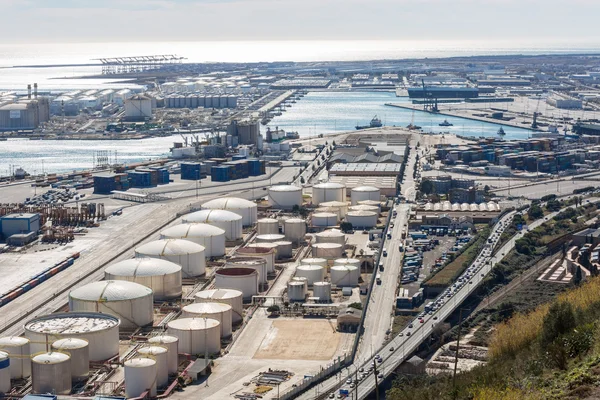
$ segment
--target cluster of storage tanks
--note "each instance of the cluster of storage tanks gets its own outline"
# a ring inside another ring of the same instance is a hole
[[[425,204],[424,209],[427,211],[456,211],[485,212],[489,211],[493,212],[497,212],[501,210],[499,205],[496,203],[491,201],[487,203],[482,203],[478,204],[474,203],[452,203],[449,201],[445,201],[443,202],[433,203],[429,203]]]
[[[197,95],[193,94],[189,95],[180,95],[175,94],[167,96],[164,100],[166,108],[237,108],[238,96],[234,95],[221,94],[207,95]]]

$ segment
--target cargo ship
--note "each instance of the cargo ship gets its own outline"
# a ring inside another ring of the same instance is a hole
[[[371,123],[367,126],[360,126],[358,125],[355,127],[357,131],[358,130],[372,128],[376,128],[381,127],[383,126],[381,120],[377,117],[379,116],[375,115],[370,122]]]

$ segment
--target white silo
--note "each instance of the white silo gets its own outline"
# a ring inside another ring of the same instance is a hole
[[[258,272],[259,276],[259,283],[263,284],[267,284],[267,265],[266,260],[260,257],[232,257],[226,261],[225,267],[228,268],[250,268],[254,269]]]
[[[288,293],[288,297],[290,301],[305,301],[307,293],[307,281],[302,281],[293,280],[288,282],[287,289]]]
[[[32,359],[32,392],[38,394],[52,393],[66,395],[70,394],[72,387],[72,376],[70,356],[64,353],[58,352],[52,352],[48,353],[42,353],[35,355]]]
[[[328,213],[322,212],[324,213],[314,213],[312,216],[312,225],[318,227],[324,227],[337,226],[338,222],[338,214],[332,213]]]
[[[358,228],[371,228],[376,226],[378,221],[378,213],[370,211],[350,211],[346,216],[346,221],[352,224],[353,227]]]
[[[225,234],[226,240],[234,241],[242,238],[243,235],[242,216],[233,212],[224,210],[202,210],[188,214],[182,217],[182,223],[204,223],[221,228],[221,229],[225,230]]]
[[[199,303],[206,302],[215,302],[230,305],[232,308],[232,319],[233,323],[241,322],[243,319],[243,293],[237,290],[229,289],[213,289],[211,290],[207,290],[201,291],[195,294],[195,302]]]
[[[0,350],[9,354],[10,362],[10,371],[12,379],[21,379],[29,377],[31,375],[30,344],[30,340],[27,338],[18,336],[0,337]]]
[[[135,249],[136,258],[155,258],[164,259],[175,263],[181,265],[183,277],[188,278],[194,278],[205,274],[205,250],[204,246],[185,240],[179,239],[170,239],[166,240],[159,240],[147,243],[140,246]]]
[[[346,197],[346,187],[341,184],[329,182],[330,183],[324,183],[318,184],[313,186],[312,191],[312,202],[314,205],[318,205],[324,202],[333,201],[337,201],[341,202],[345,201]]]
[[[121,320],[121,326],[125,328],[136,328],[153,324],[153,293],[151,289],[142,285],[133,282],[123,281],[110,281],[103,281],[93,282],[73,290],[69,294],[69,310],[75,312],[86,312],[88,311],[106,313],[114,316]]]
[[[169,375],[177,374],[179,361],[178,360],[178,344],[179,340],[177,337],[168,335],[158,335],[160,336],[155,336],[148,339],[149,345],[162,346],[168,350],[167,355],[167,369]]]
[[[251,243],[246,246],[246,248],[262,248],[260,249],[267,248],[272,249],[275,253],[275,259],[278,260],[282,258],[281,255],[277,253],[278,247],[279,246],[275,243],[268,243],[265,242],[261,243]]]
[[[316,243],[336,243],[340,244],[345,245],[346,241],[346,237],[344,233],[339,230],[331,229],[333,230],[327,230],[316,234]]]
[[[0,395],[7,394],[11,392],[11,360],[7,352],[0,351]]]
[[[330,271],[330,275],[331,283],[335,285],[340,287],[347,286],[354,286],[358,285],[358,277],[357,279],[358,272],[358,268],[354,266],[350,266],[334,265]]]
[[[139,356],[150,358],[156,361],[157,374],[156,379],[156,385],[159,387],[165,387],[168,383],[168,377],[169,373],[168,371],[169,367],[168,362],[168,348],[161,346],[144,346],[138,350]]]
[[[351,189],[351,205],[357,205],[361,201],[367,200],[380,201],[381,199],[381,192],[379,188],[371,186],[359,186]]]
[[[87,340],[78,338],[63,338],[65,339],[60,339],[52,343],[52,350],[64,353],[69,355],[71,359],[71,364],[72,382],[79,382],[88,379],[89,375],[89,366],[90,362],[89,357],[89,343]]]
[[[366,205],[362,205],[351,206],[349,210],[350,211],[365,211],[379,213],[380,209],[378,206]]]
[[[291,209],[295,206],[301,207],[302,203],[302,188],[296,186],[290,185],[279,185],[269,188],[268,201],[270,206],[275,208],[286,209]]]
[[[313,297],[315,297],[319,298],[319,302],[331,302],[331,283],[329,282],[315,282],[313,285]]]
[[[334,212],[338,214],[340,218],[344,218],[348,210],[348,203],[344,201],[340,202],[341,201],[327,201],[329,202],[324,202],[319,205],[319,208],[326,208],[330,210],[332,212]]]
[[[220,322],[220,335],[224,338],[232,336],[232,308],[230,305],[216,302],[202,302],[200,303],[194,303],[187,305],[182,308],[182,318],[211,318]]]
[[[202,223],[193,223],[189,224],[182,224],[170,227],[160,232],[160,239],[182,239],[194,242],[205,247],[205,254],[206,258],[223,256],[225,254],[226,246],[225,230],[213,225]]]
[[[353,266],[357,268],[360,268],[362,262],[360,259],[352,258],[341,258],[334,260],[334,265],[337,266]]]
[[[278,241],[274,243],[277,244],[277,254],[280,255],[280,258],[285,259],[289,259],[293,257],[293,243],[290,241],[281,240],[283,241]]]
[[[272,218],[263,218],[258,220],[257,225],[257,235],[279,234],[279,220]]]
[[[318,265],[322,266],[326,268],[328,264],[328,260],[324,258],[305,258],[301,260],[300,259],[300,264],[303,265]]]
[[[273,273],[275,270],[274,266],[275,264],[276,253],[276,249],[269,247],[242,247],[244,248],[239,248],[235,251],[234,256],[239,257],[258,257],[263,259],[266,261],[267,273]]]
[[[281,234],[265,234],[261,235],[257,235],[256,238],[256,243],[272,243],[284,240],[285,236]]]
[[[31,340],[30,349],[32,354],[44,351],[56,340],[64,338],[82,338],[89,342],[90,361],[102,361],[107,360],[119,354],[119,319],[109,314],[90,312],[70,312],[68,313],[57,313],[35,318],[26,323],[24,327],[26,337]]]
[[[220,324],[217,320],[208,318],[182,318],[168,322],[167,327],[168,334],[178,337],[179,341],[179,351],[186,354],[203,356],[205,352],[211,355],[220,353]]]
[[[205,203],[200,206],[204,209],[221,210],[230,211],[242,216],[242,222],[244,226],[253,226],[257,221],[257,204],[251,201],[239,198],[231,197],[227,197],[223,198],[218,198]]]
[[[133,282],[147,287],[153,290],[155,300],[163,300],[181,297],[182,293],[182,270],[181,266],[170,261],[156,258],[135,258],[122,261],[112,265],[105,269],[105,280],[116,280]]]
[[[297,243],[303,240],[306,234],[306,222],[304,219],[296,218],[291,218],[284,221],[284,230],[285,240]]]
[[[343,255],[344,246],[336,243],[317,243],[312,245],[312,257],[331,259],[339,258]]]
[[[320,282],[324,280],[326,272],[324,267],[317,265],[299,265],[296,270],[296,277],[305,277],[307,280],[307,284],[310,288],[316,282]]]
[[[225,269],[220,269],[215,272],[215,288],[220,289],[233,289],[238,290],[243,293],[243,298],[250,300],[253,296],[258,294],[258,288],[259,280],[258,273],[255,269],[247,268],[223,268]]]
[[[157,393],[157,362],[153,359],[142,357],[137,357],[124,362],[125,386],[125,394],[127,398],[138,398],[144,393],[148,391],[149,397],[155,397]]]

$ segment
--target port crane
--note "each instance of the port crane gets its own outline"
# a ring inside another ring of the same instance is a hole
[[[424,109],[433,113],[435,113],[439,112],[438,105],[438,99],[436,98],[432,99],[432,95],[431,92],[427,92],[426,87],[423,79],[422,78],[423,95],[425,99]]]

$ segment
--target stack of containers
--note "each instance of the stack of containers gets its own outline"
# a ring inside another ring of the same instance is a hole
[[[180,164],[181,168],[181,180],[199,180],[203,178],[201,171],[201,164],[199,163],[185,162]]]
[[[151,186],[157,186],[159,182],[159,173],[156,169],[146,168],[137,168],[136,171],[150,174],[150,182]]]
[[[103,174],[94,176],[94,193],[99,194],[109,194],[113,191],[123,191],[129,189],[129,183],[127,178],[127,174]]]
[[[230,166],[230,176],[231,180],[236,180],[240,179],[247,178],[249,173],[248,163],[247,160],[236,160],[238,161],[233,161],[222,164],[225,165]]]
[[[227,182],[231,180],[230,167],[228,166],[213,166],[211,169],[211,180],[214,182]]]
[[[130,187],[135,188],[140,188],[149,187],[153,186],[151,182],[151,174],[148,172],[135,170],[137,171],[128,171],[127,175],[130,183]]]
[[[265,160],[252,159],[248,159],[248,164],[249,176],[257,176],[261,175],[266,174]]]

